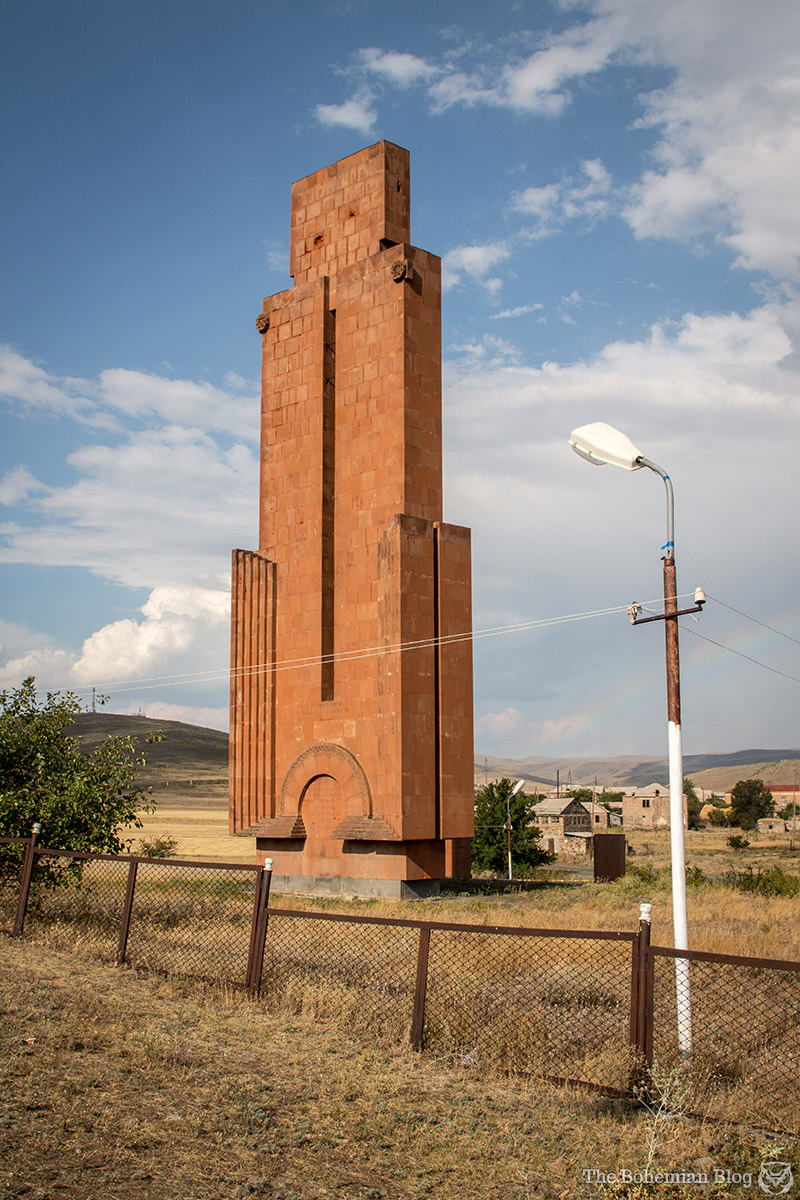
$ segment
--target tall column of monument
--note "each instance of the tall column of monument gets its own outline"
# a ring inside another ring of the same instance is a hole
[[[410,244],[408,152],[382,141],[295,183],[291,192],[291,288],[266,299],[256,324],[262,336],[262,416],[259,549],[233,552],[230,815],[232,832],[256,836],[259,855],[273,857],[275,886],[408,896],[435,890],[442,877],[467,874],[473,822],[471,611],[469,530],[442,523],[440,260]]]

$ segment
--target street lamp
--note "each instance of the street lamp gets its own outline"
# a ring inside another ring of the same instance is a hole
[[[509,881],[512,880],[511,830],[510,799],[519,792],[524,785],[525,780],[519,779],[513,788],[507,795],[507,822],[506,826],[507,832],[508,875]]]
[[[634,605],[629,609],[632,624],[638,624],[661,619],[665,621],[671,849],[673,917],[675,949],[689,950],[686,900],[682,741],[681,737],[678,617],[684,613],[701,611],[706,597],[700,588],[694,593],[695,607],[678,610],[674,545],[674,498],[671,480],[665,471],[644,456],[626,435],[603,422],[596,422],[575,429],[570,436],[570,445],[577,454],[595,465],[612,464],[631,471],[646,467],[658,474],[665,483],[667,498],[667,539],[663,548],[664,616],[640,618],[641,607]],[[684,1055],[690,1054],[692,1035],[689,960],[676,958],[676,986],[679,1050]]]

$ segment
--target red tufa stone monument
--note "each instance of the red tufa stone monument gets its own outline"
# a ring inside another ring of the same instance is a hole
[[[230,831],[256,837],[259,859],[274,857],[273,885],[283,889],[344,891],[370,895],[411,896],[436,892],[440,878],[468,876],[473,816],[470,530],[442,523],[441,424],[440,259],[409,244],[409,152],[383,141],[296,182],[292,187],[290,289],[266,299],[256,323],[262,337],[262,416],[259,550],[233,552]]]

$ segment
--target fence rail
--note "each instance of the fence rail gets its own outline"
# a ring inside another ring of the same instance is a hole
[[[268,1006],[342,1017],[352,1029],[371,1030],[480,1068],[536,1074],[628,1094],[686,1087],[689,1110],[800,1134],[800,963],[651,946],[649,919],[640,920],[637,931],[562,930],[304,911],[270,906],[270,870],[253,866],[89,853],[39,847],[35,838],[0,840],[0,926],[20,937],[26,929],[41,942],[143,969],[219,981],[246,988]],[[674,963],[677,958],[690,962],[693,1053],[684,1061],[676,1048],[677,1009]],[[10,863],[2,848],[15,847],[17,859]]]

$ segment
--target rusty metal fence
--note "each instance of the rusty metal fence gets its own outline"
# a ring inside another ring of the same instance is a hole
[[[28,838],[14,843],[25,858],[11,870],[0,870],[0,928],[21,935],[25,928],[44,943],[149,970],[191,976],[246,987],[269,1008],[305,1012],[345,1022],[349,1028],[410,1043],[472,1068],[531,1074],[639,1096],[711,1117],[800,1134],[800,963],[684,951],[650,945],[650,922],[642,919],[636,932],[571,931],[437,922],[270,907],[270,872],[258,867],[79,853],[41,848]],[[692,1054],[681,1057],[677,1046],[676,958],[689,960]]]
[[[648,1059],[656,1087],[663,1092],[672,1088],[676,1100],[715,1119],[742,1121],[765,1128],[800,1132],[800,963],[651,947],[646,986],[652,997],[652,1048],[648,1047]],[[691,1018],[691,1054],[681,1059],[676,1046],[677,998],[675,959],[687,959]]]

